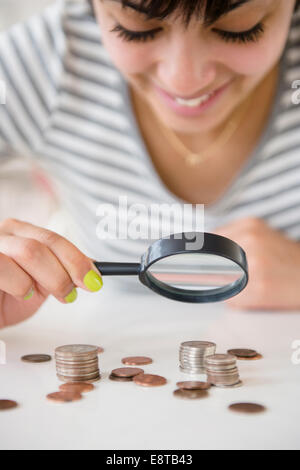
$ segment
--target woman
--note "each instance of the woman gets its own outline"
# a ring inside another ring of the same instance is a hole
[[[147,240],[99,240],[96,229],[103,202],[118,205],[120,195],[127,196],[128,204],[175,203],[205,204],[205,228],[235,240],[247,251],[251,279],[246,290],[227,303],[233,307],[243,309],[300,309],[300,297],[298,285],[300,267],[300,189],[300,120],[296,79],[300,79],[300,17],[296,0],[209,0],[122,0],[60,1],[41,14],[1,35],[0,46],[0,72],[7,85],[7,103],[1,107],[0,132],[2,149],[31,153],[54,180],[77,224],[89,252],[89,258],[70,242],[54,233],[19,220],[4,220],[0,228],[0,326],[11,325],[34,314],[50,293],[65,304],[76,300],[78,287],[95,292],[102,288],[102,278],[90,259],[136,261],[147,245]]]

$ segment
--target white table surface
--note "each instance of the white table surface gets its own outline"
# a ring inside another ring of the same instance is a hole
[[[172,301],[147,292],[139,294],[120,292],[111,279],[106,278],[103,290],[95,295],[81,291],[76,304],[65,306],[51,298],[32,319],[17,326],[0,331],[0,340],[5,341],[7,348],[7,364],[0,366],[1,389],[0,397],[16,400],[20,404],[19,408],[1,413],[0,426],[0,449],[107,449],[111,450],[140,449],[170,450],[213,449],[300,449],[300,367],[292,364],[292,342],[300,338],[300,317],[298,313],[246,312],[234,311],[225,304],[195,305]],[[178,380],[187,378],[178,370],[178,351],[181,341],[194,340],[214,340],[218,345],[218,353],[233,347],[253,347],[264,355],[263,361],[238,362],[244,384],[242,388],[226,390],[213,388],[208,399],[193,401],[179,400],[172,395]],[[26,364],[20,361],[20,356],[31,353],[48,353],[53,355],[55,347],[72,343],[85,343],[103,346],[106,352],[100,356],[102,379],[96,386],[96,390],[86,395],[81,402],[63,405],[57,405],[47,401],[45,395],[58,389],[59,382],[56,377],[54,361],[44,364]],[[121,366],[121,358],[130,355],[150,355],[155,363],[143,368],[148,372],[165,376],[169,380],[166,386],[154,389],[144,389],[132,383],[111,382],[107,376],[112,369]],[[234,414],[227,409],[229,404],[242,401],[259,402],[269,409],[265,414],[252,416]],[[141,285],[141,292],[147,289]]]

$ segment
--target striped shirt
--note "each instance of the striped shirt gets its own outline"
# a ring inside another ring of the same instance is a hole
[[[86,253],[93,258],[104,261],[137,261],[148,246],[150,239],[99,239],[99,207],[106,203],[118,208],[120,196],[126,196],[128,206],[139,203],[148,208],[152,204],[185,204],[167,189],[156,172],[140,131],[131,101],[127,82],[113,64],[101,40],[101,31],[87,1],[59,0],[42,13],[14,26],[0,35],[0,79],[5,81],[7,88],[6,105],[0,105],[0,155],[31,155],[53,180],[63,203],[72,217]],[[271,115],[262,137],[240,172],[221,199],[205,210],[205,230],[209,231],[240,218],[252,216],[264,219],[274,228],[282,231],[295,240],[300,240],[300,106],[293,103],[293,81],[300,79],[300,11],[294,14],[291,30],[280,66],[280,77]],[[123,225],[130,222],[122,220]]]

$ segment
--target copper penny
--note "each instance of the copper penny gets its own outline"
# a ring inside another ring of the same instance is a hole
[[[118,382],[131,382],[133,381],[133,377],[127,378],[129,377],[118,377],[111,374],[109,377],[110,380]]]
[[[84,383],[79,383],[69,382],[71,383],[67,383],[60,385],[59,390],[65,392],[80,393],[78,394],[85,393],[89,392],[93,390],[94,390],[94,386],[92,384]]]
[[[120,368],[114,369],[111,373],[111,375],[118,377],[127,378],[132,378],[137,375],[139,374],[143,374],[144,373],[143,369],[137,368],[127,368],[123,367],[125,368]]]
[[[152,387],[165,385],[168,381],[163,377],[157,375],[147,374],[139,374],[133,378],[133,381],[138,385],[146,387]]]
[[[228,351],[228,354],[232,355],[238,358],[252,358],[257,356],[257,351],[248,349],[232,349]]]
[[[266,411],[265,407],[261,405],[253,403],[237,403],[230,405],[229,408],[232,411],[242,413],[250,414],[254,414],[261,413]]]
[[[10,400],[6,400],[2,399],[1,401],[0,399],[0,411],[3,411],[15,408],[18,406],[17,402]]]
[[[40,354],[30,354],[32,355],[27,355],[22,357],[21,359],[23,362],[34,363],[42,363],[51,361],[52,359],[50,355]]]
[[[153,361],[152,359],[148,357],[138,356],[135,356],[131,357],[127,357],[122,359],[122,363],[126,365],[133,366],[139,366],[151,364]]]
[[[204,390],[190,390],[178,389],[173,392],[173,395],[178,398],[185,399],[200,399],[208,397],[208,392]]]
[[[82,395],[79,393],[61,391],[59,392],[52,393],[48,395],[47,394],[47,399],[54,402],[59,403],[65,403],[74,402],[82,399]]]
[[[102,354],[104,351],[105,350],[101,347],[98,347],[98,354]]]
[[[260,354],[257,354],[256,356],[248,358],[244,357],[243,358],[241,357],[236,358],[241,361],[253,361],[262,360],[263,358],[264,357]]]
[[[206,391],[210,389],[211,388],[211,384],[206,382],[194,381],[186,381],[182,382],[178,382],[177,385],[179,389],[187,390],[191,390]]]

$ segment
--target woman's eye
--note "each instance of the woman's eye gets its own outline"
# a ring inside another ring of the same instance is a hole
[[[265,29],[264,25],[260,23],[250,30],[241,32],[232,32],[215,29],[213,31],[219,35],[224,41],[229,42],[240,43],[257,42],[264,33]],[[125,28],[120,24],[116,24],[116,26],[109,32],[114,32],[118,34],[118,36],[128,42],[134,41],[137,42],[146,42],[150,40],[154,40],[159,32],[162,31],[162,28],[157,28],[153,30],[143,31],[132,31]]]
[[[242,32],[232,32],[214,29],[214,32],[218,34],[223,40],[227,42],[242,43],[257,42],[265,32],[265,28],[264,24],[260,23],[250,30]]]
[[[128,30],[118,23],[110,32],[115,32],[119,34],[117,35],[126,41],[146,42],[146,41],[155,39],[156,35],[162,30],[162,28],[158,28],[154,30],[144,31],[140,32],[136,31],[132,31]]]

